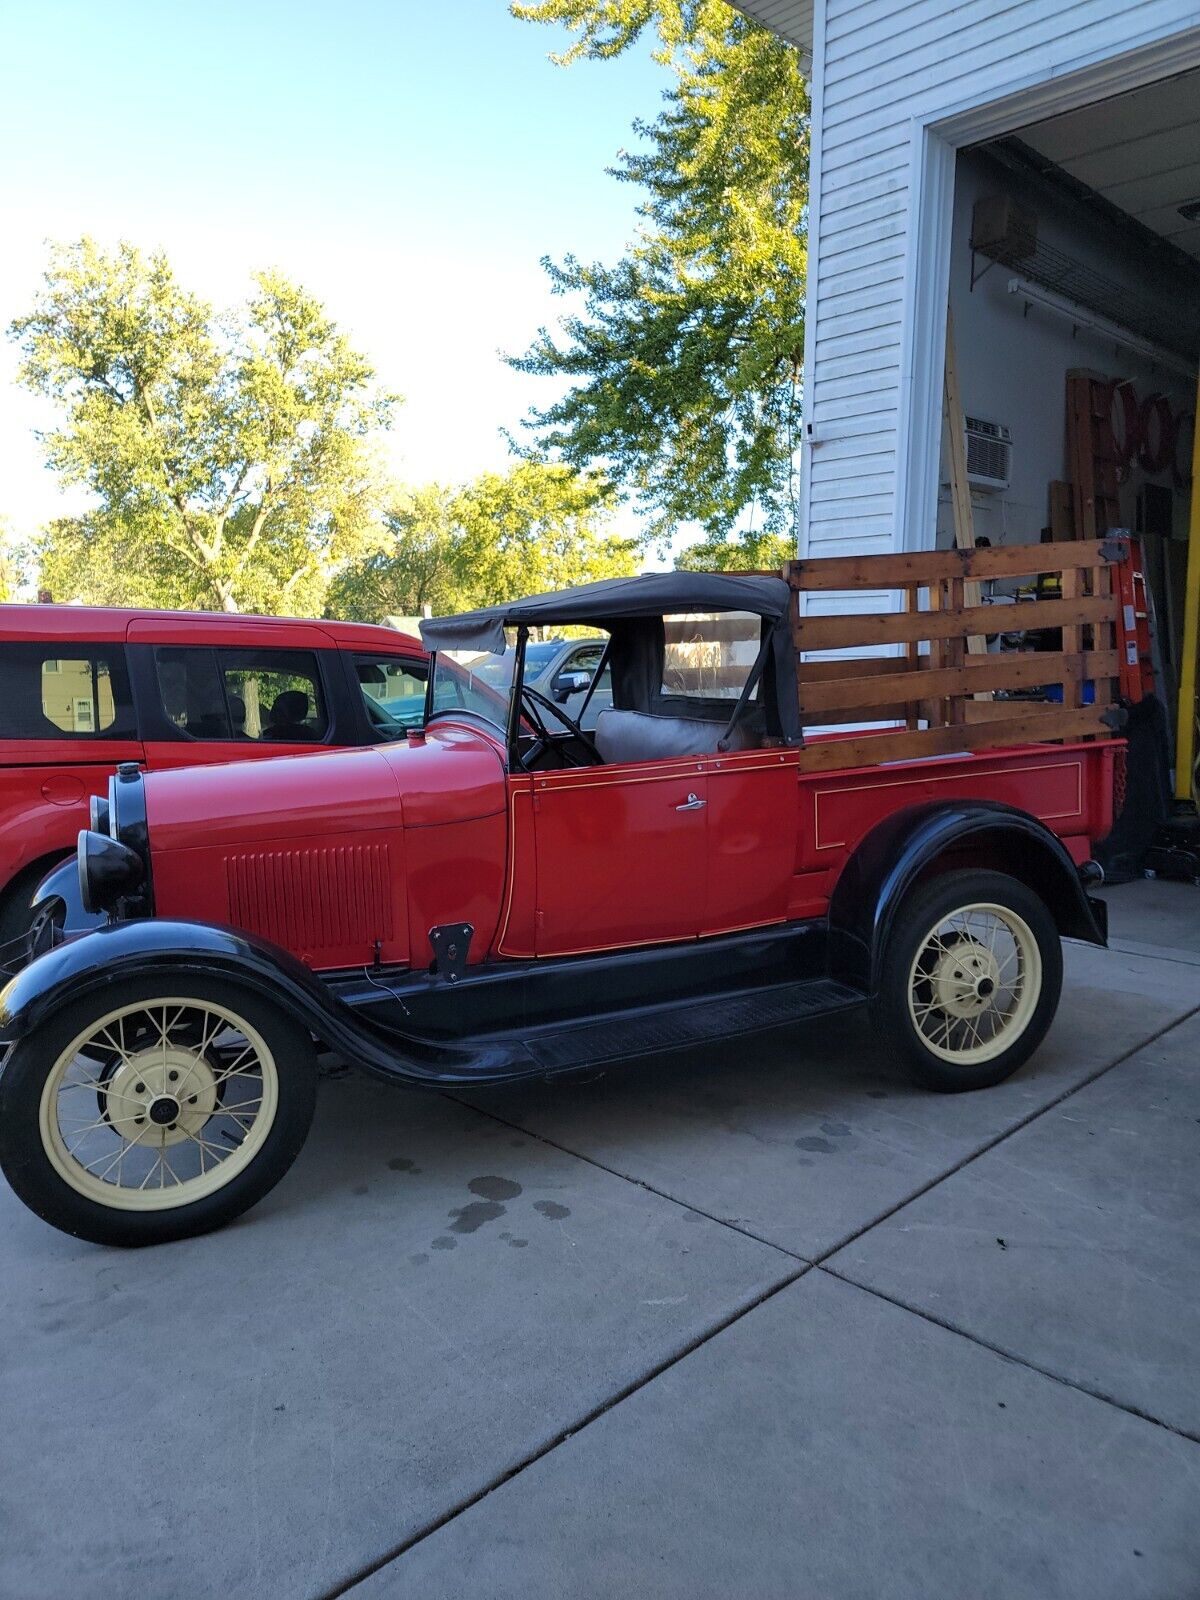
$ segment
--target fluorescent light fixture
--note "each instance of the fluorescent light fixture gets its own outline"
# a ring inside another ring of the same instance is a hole
[[[1079,304],[1014,276],[1007,281],[1008,292],[1070,320],[1074,326],[1084,328],[1125,347],[1158,366],[1174,371],[1195,382],[1197,366],[1180,356],[1136,335]]]

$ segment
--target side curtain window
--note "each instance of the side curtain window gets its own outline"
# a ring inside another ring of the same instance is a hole
[[[664,616],[665,640],[661,695],[709,701],[737,701],[758,656],[762,637],[762,624],[759,616],[740,612],[725,612],[716,615]]]
[[[422,725],[424,719],[428,664],[423,661],[389,656],[355,656],[354,663],[368,721],[382,739],[393,739],[404,736],[409,728]]]
[[[235,739],[289,743],[316,743],[324,741],[329,731],[329,717],[322,689],[317,657],[313,652],[265,649],[249,650],[221,650],[217,652],[228,714]]]
[[[123,647],[62,642],[10,642],[0,644],[0,737],[12,739],[104,740],[135,739],[137,734]]]

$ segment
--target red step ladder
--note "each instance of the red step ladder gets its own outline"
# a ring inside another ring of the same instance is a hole
[[[1155,693],[1156,679],[1153,638],[1151,631],[1151,604],[1147,589],[1140,541],[1130,538],[1130,559],[1117,565],[1115,574],[1121,610],[1117,631],[1120,672],[1121,697],[1135,704]]]

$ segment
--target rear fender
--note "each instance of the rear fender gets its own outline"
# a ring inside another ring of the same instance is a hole
[[[1073,860],[1057,836],[1032,815],[1000,803],[980,801],[912,807],[892,815],[867,834],[847,862],[831,897],[829,913],[831,973],[874,994],[884,950],[902,902],[913,888],[939,873],[964,868],[989,868],[1019,879],[1046,903],[1061,934],[1103,946],[1106,942],[1106,905],[1087,896]]]
[[[279,1006],[346,1062],[380,1076],[422,1084],[462,1081],[488,1065],[449,1045],[434,1044],[377,1027],[338,998],[320,978],[287,952],[255,936],[208,924],[180,921],[152,920],[113,923],[66,942],[38,957],[0,990],[0,1042],[12,1045],[28,1038],[66,1004],[127,979],[158,977],[178,985],[191,976],[220,977]]]

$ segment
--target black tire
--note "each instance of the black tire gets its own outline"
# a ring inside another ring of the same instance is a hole
[[[301,1148],[313,1119],[317,1078],[316,1055],[311,1035],[276,1006],[256,995],[210,979],[165,977],[118,981],[65,1005],[14,1047],[0,1074],[0,1168],[19,1198],[41,1218],[68,1234],[100,1244],[135,1248],[198,1235],[223,1226],[258,1203],[286,1173]],[[277,1088],[274,1113],[260,1146],[243,1167],[219,1187],[189,1202],[153,1210],[128,1210],[90,1198],[67,1182],[52,1160],[42,1133],[40,1112],[43,1090],[61,1056],[88,1026],[124,1006],[151,1005],[169,997],[222,1007],[255,1028],[270,1053]]]
[[[873,1023],[885,1041],[898,1048],[912,1077],[923,1086],[942,1092],[958,1092],[994,1086],[1011,1076],[1039,1047],[1055,1015],[1061,991],[1063,966],[1060,937],[1051,913],[1039,896],[1018,880],[994,871],[971,870],[946,873],[914,890],[901,905],[883,953],[876,997],[871,1009]],[[937,1052],[919,1026],[910,1006],[910,984],[916,960],[939,923],[962,907],[991,904],[1014,913],[1032,935],[1040,964],[1040,979],[1010,1044],[986,1060],[950,1062]]]
[[[23,871],[14,878],[0,898],[0,962],[6,946],[29,933],[36,915],[29,904],[40,882],[70,856],[65,854],[61,858],[48,860]]]

